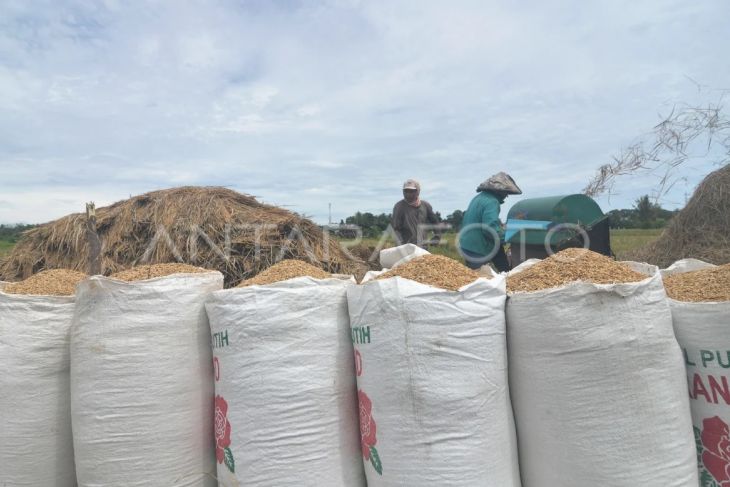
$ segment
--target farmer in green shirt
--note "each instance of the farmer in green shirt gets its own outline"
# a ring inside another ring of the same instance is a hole
[[[464,215],[461,231],[459,235],[459,250],[465,259],[467,266],[473,269],[478,269],[491,261],[499,272],[506,272],[511,268],[504,250],[504,231],[503,226],[499,218],[500,208],[506,197],[511,194],[522,194],[521,190],[510,176],[503,172],[499,172],[480,184],[477,190],[478,194],[472,200]]]

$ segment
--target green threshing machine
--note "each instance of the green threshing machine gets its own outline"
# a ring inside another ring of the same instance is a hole
[[[524,199],[515,204],[509,211],[506,226],[505,241],[510,244],[513,267],[531,258],[544,258],[555,252],[571,247],[585,247],[591,250],[608,256],[612,255],[610,244],[609,221],[597,203],[589,197],[581,194]]]

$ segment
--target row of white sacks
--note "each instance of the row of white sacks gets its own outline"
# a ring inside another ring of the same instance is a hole
[[[130,284],[96,276],[79,284],[76,299],[0,294],[0,436],[0,486],[215,486],[365,486],[397,486],[552,487],[563,486],[698,486],[697,459],[703,476],[721,485],[727,480],[730,397],[725,370],[730,366],[729,303],[681,303],[667,299],[657,269],[641,266],[651,276],[641,283],[610,285],[576,283],[555,289],[506,297],[504,275],[479,280],[453,293],[399,278],[380,280],[359,287],[350,279],[297,279],[270,285],[224,290],[220,273],[174,275]],[[707,264],[680,262],[665,272],[684,272]],[[685,364],[691,387],[688,401]]]
[[[0,294],[0,367],[5,375],[0,377],[0,485],[7,487],[140,486],[216,486],[212,448],[213,386],[210,335],[204,304],[212,292],[222,289],[223,276],[217,272],[198,274],[182,274],[146,281],[130,283],[94,276],[77,285],[75,298]]]

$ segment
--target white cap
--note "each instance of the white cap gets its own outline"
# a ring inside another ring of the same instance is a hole
[[[419,190],[420,192],[420,183],[417,181],[413,179],[407,179],[403,185],[403,189]]]

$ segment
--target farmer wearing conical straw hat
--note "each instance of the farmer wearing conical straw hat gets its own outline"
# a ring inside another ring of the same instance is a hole
[[[503,247],[504,239],[504,231],[502,223],[499,218],[500,207],[508,195],[517,195],[523,193],[512,177],[503,172],[499,172],[481,183],[477,189],[478,194],[473,198],[463,217],[462,229],[459,235],[459,250],[464,257],[467,266],[477,270],[491,261],[499,272],[506,272],[511,268]]]

